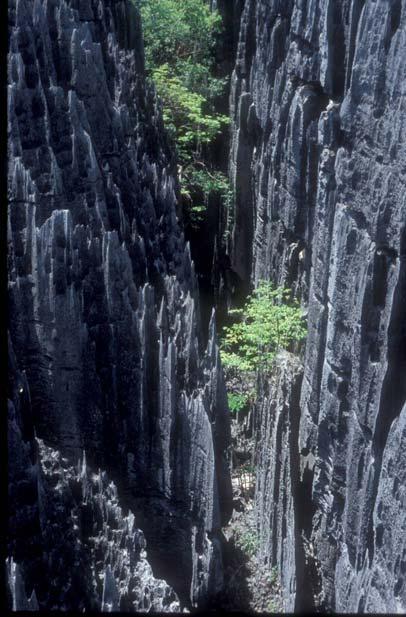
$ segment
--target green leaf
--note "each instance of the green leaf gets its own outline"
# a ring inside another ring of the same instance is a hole
[[[307,331],[299,304],[295,301],[291,300],[292,294],[290,290],[282,288],[274,288],[270,282],[261,281],[258,286],[247,299],[245,306],[238,310],[230,311],[230,315],[237,320],[230,326],[223,328],[220,350],[223,365],[227,368],[232,368],[242,372],[262,370],[269,369],[279,349],[289,349],[292,344],[300,342],[306,337]]]
[[[227,177],[218,171],[208,168],[205,164],[202,149],[210,144],[230,124],[230,117],[215,112],[217,98],[223,94],[227,80],[214,77],[216,40],[222,29],[222,20],[218,11],[211,9],[207,0],[134,0],[141,12],[147,69],[151,75],[162,105],[164,123],[176,146],[179,163],[184,171],[180,177],[181,195],[186,198],[183,204],[187,215],[193,224],[203,220],[209,198],[213,193],[219,196],[225,208],[229,208],[234,197]],[[205,204],[204,209],[200,207],[201,202]]]

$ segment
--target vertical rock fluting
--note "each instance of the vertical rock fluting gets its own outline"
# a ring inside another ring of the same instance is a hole
[[[286,352],[277,356],[277,369],[270,382],[265,380],[259,384],[261,395],[257,402],[253,415],[254,424],[256,480],[255,506],[259,530],[259,559],[268,565],[283,564],[280,574],[281,589],[285,611],[294,612],[296,586],[301,583],[300,571],[302,564],[297,540],[300,532],[297,520],[298,494],[298,453],[299,403],[303,372],[303,367],[295,356]]]
[[[406,533],[405,468],[401,461],[405,451],[406,289],[405,261],[406,233],[406,141],[406,4],[403,0],[287,1],[246,0],[241,21],[240,38],[232,86],[233,144],[230,168],[236,194],[231,258],[236,272],[254,282],[265,277],[292,287],[308,310],[308,330],[300,402],[295,402],[300,419],[298,443],[298,464],[288,482],[298,485],[298,501],[284,508],[279,500],[288,498],[285,490],[256,497],[259,501],[273,498],[276,512],[294,508],[299,532],[283,541],[296,543],[304,567],[297,566],[297,588],[293,595],[285,589],[287,607],[325,608],[340,611],[406,611]],[[290,580],[291,560],[282,560],[273,547],[282,542],[280,520],[270,530],[268,557],[280,567],[283,581]],[[259,509],[260,525],[269,527],[269,513]],[[277,404],[290,404],[275,393]],[[261,483],[258,490],[272,491]]]
[[[10,525],[10,554],[18,564],[19,576],[30,587],[47,548],[38,517],[38,506],[30,466],[35,465],[35,434],[74,463],[85,449],[92,467],[107,470],[147,538],[148,554],[156,575],[169,581],[184,602],[202,605],[215,595],[222,581],[219,529],[229,515],[231,485],[224,455],[230,436],[227,407],[213,323],[207,351],[202,346],[196,281],[189,251],[177,222],[173,164],[155,95],[144,83],[142,39],[138,13],[127,0],[13,0],[9,5],[8,103],[9,177],[8,261],[10,316],[10,348],[14,363],[10,379],[11,441],[20,430],[19,453],[14,452],[10,462],[11,485],[18,497]],[[25,550],[22,538],[27,537],[24,511],[33,525],[32,550]],[[36,594],[40,608],[50,608],[44,595]],[[110,570],[108,588],[115,575]]]

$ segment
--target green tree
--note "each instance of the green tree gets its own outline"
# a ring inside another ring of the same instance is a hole
[[[164,121],[176,145],[179,165],[179,177],[183,202],[188,207],[191,224],[198,225],[205,213],[209,194],[218,193],[226,205],[231,198],[229,182],[224,174],[210,168],[205,159],[204,148],[210,145],[229,122],[229,117],[215,112],[216,100],[225,87],[225,80],[217,78],[213,75],[216,38],[220,33],[222,26],[221,17],[217,11],[211,10],[206,0],[137,0],[142,17],[147,68],[156,86],[157,92],[162,101]]]
[[[280,287],[275,289],[271,282],[261,281],[258,286],[248,298],[245,305],[242,309],[231,311],[232,315],[239,320],[223,330],[221,349],[221,357],[224,366],[242,373],[269,369],[278,349],[288,349],[292,343],[303,340],[307,333],[299,303],[292,299],[291,290]]]
[[[147,69],[152,70],[167,63],[172,70],[174,75],[178,76],[185,87],[194,92],[200,93],[211,103],[211,99],[222,91],[225,81],[217,79],[213,76],[214,58],[214,50],[217,36],[221,33],[222,23],[220,14],[216,10],[211,10],[206,0],[138,0],[142,17]]]
[[[249,400],[249,395],[235,392],[228,392],[228,404],[230,412],[235,413],[242,410],[245,407]]]

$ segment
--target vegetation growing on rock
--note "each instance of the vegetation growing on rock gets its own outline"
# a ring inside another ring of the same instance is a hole
[[[199,225],[205,213],[208,198],[211,193],[218,193],[226,204],[230,199],[230,189],[227,177],[209,164],[204,151],[229,123],[229,117],[216,112],[216,101],[225,88],[225,80],[214,76],[214,69],[216,37],[221,33],[222,23],[220,14],[215,10],[211,10],[206,0],[138,0],[142,18],[147,69],[151,76],[163,105],[163,116],[166,127],[175,143],[178,159],[178,174],[187,218],[193,226]]]
[[[245,394],[233,392],[229,392],[228,395],[228,403],[230,411],[234,413],[239,411],[243,409],[249,400],[249,395]]]
[[[255,375],[258,371],[267,372],[271,369],[275,356],[280,349],[288,349],[295,343],[302,341],[306,336],[307,331],[299,303],[292,298],[292,293],[289,289],[281,287],[275,288],[271,282],[261,281],[258,286],[247,299],[243,308],[230,311],[235,320],[231,325],[223,328],[221,348],[221,358],[225,370],[228,393],[228,400],[229,410],[234,413],[244,410],[250,402],[256,398],[253,390]]]
[[[271,282],[261,281],[258,286],[248,298],[244,307],[229,312],[238,319],[230,326],[224,328],[221,352],[222,361],[225,367],[245,373],[260,370],[269,370],[276,354],[279,349],[287,349],[294,343],[304,339],[307,331],[302,317],[302,313],[299,303],[292,298],[292,292],[288,289],[280,287],[275,288]]]

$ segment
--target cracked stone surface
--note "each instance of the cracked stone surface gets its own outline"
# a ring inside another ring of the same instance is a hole
[[[359,0],[246,0],[242,15],[236,63],[232,80],[231,110],[233,121],[230,171],[236,196],[229,249],[235,271],[247,282],[266,278],[293,288],[307,311],[309,333],[305,353],[300,399],[293,404],[299,420],[296,468],[285,467],[287,478],[280,478],[270,457],[266,470],[281,487],[278,494],[272,482],[259,483],[257,500],[264,531],[263,545],[285,581],[285,609],[316,608],[341,611],[405,612],[406,606],[405,558],[405,467],[399,461],[406,448],[404,425],[406,350],[406,229],[406,147],[405,136],[406,102],[406,3],[402,0],[366,2]],[[290,402],[277,390],[268,406],[279,414]],[[281,434],[278,422],[269,434],[270,441],[283,440],[292,428],[289,418]],[[290,535],[283,523],[287,510],[297,521],[297,534]],[[260,441],[269,431],[262,410],[258,416]],[[296,499],[282,488],[282,481],[297,487]],[[260,506],[273,500],[274,520],[270,528],[269,510]]]

